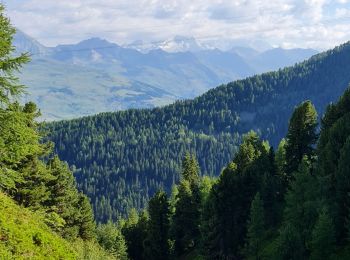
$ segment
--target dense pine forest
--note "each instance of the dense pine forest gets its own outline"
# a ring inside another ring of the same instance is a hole
[[[312,101],[320,115],[329,103],[336,101],[346,88],[350,78],[350,42],[331,50],[320,54],[300,64],[274,72],[259,75],[220,86],[193,100],[180,101],[165,107],[147,110],[130,110],[113,113],[106,113],[74,120],[50,123],[46,126],[49,140],[55,142],[55,152],[73,167],[79,189],[90,197],[98,222],[105,222],[109,219],[116,220],[120,215],[124,215],[132,208],[143,209],[149,199],[160,187],[169,193],[172,185],[178,182],[181,165],[181,159],[187,151],[196,154],[201,168],[201,175],[218,176],[237,151],[242,135],[251,130],[255,131],[275,148],[287,131],[289,118],[295,106],[301,102],[308,99]]]
[[[318,133],[318,121],[316,109],[310,100],[303,102],[296,107],[289,121],[287,134],[275,150],[252,130],[243,136],[243,141],[233,159],[224,169],[218,178],[200,177],[200,167],[194,155],[186,154],[183,160],[180,181],[174,186],[169,196],[163,191],[158,191],[150,200],[146,211],[137,214],[135,210],[130,212],[128,219],[120,221],[120,227],[126,241],[128,255],[132,259],[349,259],[350,255],[349,197],[350,185],[350,170],[348,162],[350,154],[350,87],[337,103],[329,105],[321,121],[321,131]]]

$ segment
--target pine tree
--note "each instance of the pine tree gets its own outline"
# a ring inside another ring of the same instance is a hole
[[[247,225],[247,242],[245,252],[247,258],[250,256],[256,259],[261,259],[261,252],[260,252],[264,238],[265,227],[264,212],[263,201],[262,201],[259,193],[257,193],[254,198],[251,204],[250,214]]]
[[[122,233],[125,238],[127,249],[128,255],[130,259],[139,260],[144,259],[144,248],[143,244],[147,237],[148,215],[146,211],[142,211],[138,217],[137,215],[137,222],[135,222],[135,217],[132,213],[122,228]]]
[[[314,149],[313,147],[317,140],[316,128],[317,126],[317,113],[315,108],[310,101],[306,101],[301,104],[295,109],[289,122],[289,126],[287,135],[285,148],[286,152],[286,166],[285,170],[288,179],[291,179],[293,172],[297,171],[300,163],[303,157],[307,156],[310,160]]]
[[[187,154],[184,159],[183,166],[184,168],[181,176],[182,178],[178,187],[178,192],[176,200],[175,211],[172,224],[171,231],[173,233],[173,237],[175,241],[175,254],[180,255],[194,248],[198,242],[199,238],[199,231],[200,209],[201,204],[199,186],[199,167],[195,157]]]
[[[317,211],[321,203],[318,197],[318,185],[317,180],[314,176],[310,174],[310,163],[305,155],[298,171],[295,174],[295,178],[291,183],[290,187],[285,197],[286,203],[283,216],[283,225],[290,224],[298,233],[302,242],[303,247],[306,247],[306,243],[310,240],[312,229],[317,219],[318,213]]]
[[[286,260],[297,260],[304,259],[305,249],[303,242],[297,230],[292,224],[288,223],[284,226],[283,226],[278,237],[277,243],[277,247],[275,250],[275,259]]]
[[[78,226],[78,236],[85,240],[90,240],[95,238],[95,227],[94,216],[93,211],[91,205],[87,196],[82,193],[79,193],[78,198],[78,204],[77,206],[78,210],[77,215],[78,213],[78,217],[76,225]]]
[[[246,233],[247,220],[251,203],[256,193],[261,192],[264,175],[270,175],[271,164],[270,151],[268,145],[260,140],[256,133],[250,131],[245,137],[233,161],[224,169],[217,182],[212,188],[209,197],[210,199],[207,205],[210,215],[205,213],[203,221],[206,224],[204,230],[208,231],[210,235],[204,235],[204,251],[208,258],[241,258],[240,250],[244,245],[244,240]],[[263,191],[267,198],[270,193],[264,188]]]
[[[348,88],[338,102],[329,106],[322,120],[322,127],[320,137],[318,144],[318,163],[317,172],[320,182],[320,196],[324,201],[334,221],[336,234],[337,242],[342,244],[346,242],[347,235],[345,230],[346,220],[348,214],[350,203],[349,195],[350,187],[348,160],[350,144],[349,145],[350,125],[350,88]]]
[[[67,164],[59,160],[58,156],[55,156],[47,162],[46,171],[51,174],[51,179],[47,181],[46,186],[50,192],[48,197],[44,204],[47,209],[47,212],[51,214],[55,213],[63,219],[65,223],[61,232],[64,237],[71,238],[80,237],[84,239],[90,239],[94,238],[95,226],[94,217],[90,203],[87,197],[83,194],[78,192],[75,185],[75,179]]]
[[[48,190],[47,183],[52,177],[46,169],[44,163],[39,159],[42,157],[49,154],[51,150],[50,144],[43,143],[38,129],[38,125],[35,120],[40,114],[35,104],[31,102],[22,106],[15,102],[8,106],[7,112],[9,113],[8,121],[4,123],[3,131],[8,126],[13,126],[12,131],[8,133],[7,137],[13,138],[6,146],[7,151],[12,158],[14,158],[22,153],[21,159],[18,158],[16,163],[4,165],[4,168],[15,171],[17,181],[14,181],[14,188],[9,191],[15,200],[26,207],[30,207],[35,210],[41,207],[48,198],[50,191]]]
[[[13,39],[15,32],[15,28],[11,26],[9,18],[4,16],[4,6],[0,4],[0,64],[1,64],[0,69],[0,103],[2,106],[6,106],[10,104],[12,98],[18,98],[22,94],[24,89],[23,85],[18,84],[18,78],[13,74],[16,72],[26,63],[29,62],[29,54],[22,54],[16,57],[11,56],[16,48],[13,45]]]
[[[124,260],[128,259],[127,254],[127,250],[125,241],[123,236],[120,231],[116,225],[109,221],[107,224],[102,224],[98,225],[96,232],[97,234],[97,239],[99,243],[103,248],[116,257],[116,259]]]
[[[0,3],[0,82],[0,171],[0,188],[10,193],[16,190],[16,184],[23,182],[23,177],[20,170],[17,166],[29,157],[34,156],[41,150],[40,146],[38,142],[39,136],[35,130],[28,127],[26,115],[19,103],[13,101],[19,98],[23,93],[24,87],[18,83],[18,78],[13,75],[18,71],[22,66],[30,60],[28,54],[22,54],[16,57],[12,56],[15,49],[12,43],[15,32],[15,28],[11,26],[10,21],[4,14],[4,6]]]
[[[169,229],[170,207],[166,193],[163,191],[159,191],[149,200],[148,210],[149,214],[148,231],[147,237],[144,243],[145,251],[145,258],[152,260],[164,260],[169,259],[170,254],[169,241]]]
[[[278,148],[275,155],[275,158],[277,169],[278,174],[284,182],[287,182],[286,177],[285,171],[286,163],[286,152],[285,148],[286,144],[286,140],[283,138],[280,142],[278,146]]]
[[[186,153],[186,154],[183,160],[182,167],[182,171],[181,175],[182,179],[189,181],[192,184],[198,182],[199,178],[199,171],[200,171],[198,162],[195,157],[196,156],[189,154],[191,153]]]
[[[349,163],[350,153],[350,137],[348,137],[345,143],[340,152],[340,157],[338,162],[338,166],[335,172],[335,182],[336,196],[335,201],[336,213],[335,220],[336,228],[338,235],[342,240],[346,240],[346,231],[344,227],[346,226],[346,220],[349,215],[350,203],[350,167]]]
[[[48,181],[47,185],[50,190],[50,195],[48,200],[46,201],[45,206],[50,208],[50,209],[58,214],[68,222],[74,223],[76,212],[76,205],[78,202],[78,193],[75,186],[75,180],[72,173],[69,169],[67,164],[59,160],[58,156],[54,156],[53,158],[48,160],[46,170],[50,172],[52,177],[50,181]]]
[[[312,233],[311,248],[311,254],[310,259],[314,260],[325,259],[330,259],[332,254],[334,253],[336,240],[335,235],[335,231],[333,222],[327,210],[324,207],[320,214],[318,220],[314,228]]]

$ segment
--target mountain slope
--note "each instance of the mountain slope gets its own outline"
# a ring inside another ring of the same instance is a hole
[[[16,44],[16,52],[20,53],[23,52],[35,53],[37,55],[41,56],[46,55],[50,52],[50,48],[48,48],[44,46],[33,38],[27,35],[23,32],[19,30],[17,30],[15,35],[14,36],[14,41]]]
[[[280,68],[283,68],[286,64],[293,65],[298,62],[302,61],[308,58],[313,55],[317,54],[317,51],[310,49],[299,49],[301,48],[293,49],[289,49],[275,48],[258,54],[254,56],[249,58],[250,63],[257,72],[261,73],[263,72],[276,70]]]
[[[233,82],[216,88],[193,100],[181,101],[165,107],[145,110],[131,110],[114,113],[106,113],[74,120],[49,124],[50,131],[49,138],[56,143],[56,149],[60,157],[76,167],[76,174],[78,185],[92,200],[98,221],[105,221],[110,217],[116,218],[119,213],[125,213],[128,205],[143,207],[147,199],[158,187],[164,187],[167,191],[178,178],[180,161],[185,151],[194,151],[200,159],[202,174],[215,175],[231,160],[240,141],[241,135],[253,129],[269,140],[275,148],[281,137],[285,136],[291,112],[298,103],[310,98],[321,115],[327,104],[339,97],[350,81],[350,44],[348,43],[329,51],[315,56],[308,60],[295,66]]]
[[[207,50],[202,50],[193,38],[178,37],[172,41],[163,44],[171,49],[175,48],[179,52],[167,52],[161,49],[153,49],[147,52],[141,52],[131,48],[126,48],[99,38],[92,38],[75,44],[59,45],[53,48],[48,48],[18,30],[15,39],[15,44],[19,52],[32,52],[32,61],[19,76],[22,83],[28,87],[28,95],[25,99],[36,101],[43,112],[43,119],[49,120],[66,119],[109,111],[123,110],[130,108],[146,108],[169,104],[178,99],[192,98],[201,94],[219,84],[252,75],[273,68],[277,69],[276,64],[268,67],[270,58],[266,55],[260,65],[253,59],[260,56],[254,50],[245,48],[236,48],[237,53],[232,51],[226,52],[215,49]],[[281,50],[282,55],[277,66],[293,65],[295,60],[301,61],[304,57],[282,54],[288,50]],[[253,57],[249,56],[248,51]]]
[[[25,101],[33,100],[37,103],[44,115],[44,119],[53,120],[65,119],[98,113],[98,112],[122,110],[130,108],[137,108],[152,107],[167,104],[176,99],[176,96],[156,87],[137,81],[129,80],[118,75],[114,76],[106,72],[102,69],[87,67],[82,67],[78,65],[64,63],[59,61],[36,58],[30,63],[25,66],[20,76],[22,81],[28,86],[28,95],[24,96]]]
[[[45,225],[41,216],[15,204],[13,200],[0,192],[0,255],[5,259],[45,259],[76,259],[76,255],[67,241],[66,241],[53,232]]]

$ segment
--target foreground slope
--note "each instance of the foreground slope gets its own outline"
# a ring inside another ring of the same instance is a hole
[[[43,217],[38,214],[19,206],[11,199],[2,193],[0,191],[0,256],[6,259],[70,259],[74,259],[77,257],[68,242],[56,234],[48,227],[44,223]]]
[[[295,66],[233,82],[216,88],[193,100],[181,101],[165,107],[148,110],[131,110],[114,113],[107,113],[75,120],[58,122],[49,125],[50,131],[49,138],[56,143],[56,150],[62,158],[75,166],[78,185],[92,200],[98,220],[103,221],[111,217],[115,219],[120,212],[125,213],[129,206],[143,207],[149,195],[152,195],[157,188],[164,187],[167,191],[178,178],[179,162],[185,151],[191,150],[197,154],[203,174],[212,175],[221,171],[222,167],[232,159],[242,134],[253,129],[269,140],[273,146],[285,135],[290,115],[294,107],[303,100],[311,99],[321,115],[327,104],[337,99],[345,89],[350,80],[350,44],[348,43],[331,50],[314,56],[308,60]]]

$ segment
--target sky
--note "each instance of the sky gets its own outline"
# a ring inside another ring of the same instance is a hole
[[[75,43],[91,37],[100,37],[116,43],[123,44],[141,40],[145,42],[156,42],[171,38],[177,35],[194,37],[201,42],[210,42],[219,45],[239,42],[260,44],[267,43],[273,47],[294,48],[311,48],[322,50],[330,48],[350,40],[350,0],[212,0],[58,0],[0,0],[6,7],[6,13],[16,27],[47,46],[54,46],[60,44]]]

